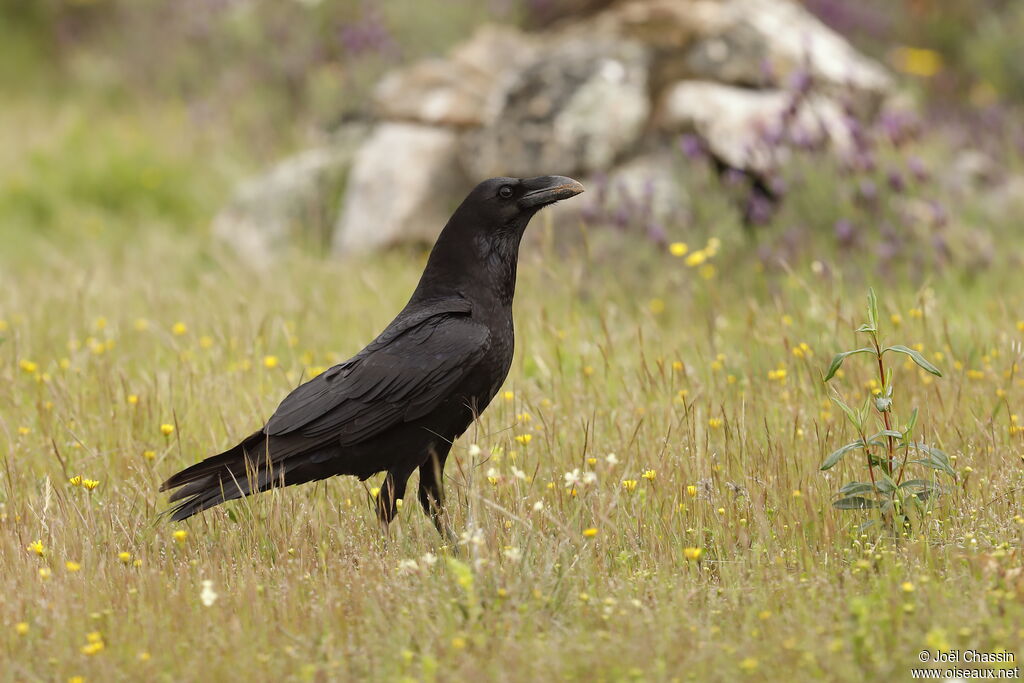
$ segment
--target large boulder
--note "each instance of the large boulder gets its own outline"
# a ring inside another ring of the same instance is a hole
[[[635,145],[648,119],[650,107],[647,85],[647,53],[641,45],[630,41],[594,40],[579,39],[557,43],[544,50],[510,82],[492,119],[483,126],[467,133],[462,139],[461,156],[469,173],[478,178],[500,175],[524,177],[555,173],[560,174],[586,173],[608,168]]]
[[[228,203],[215,217],[212,226],[214,236],[235,250],[240,257],[258,268],[272,262],[277,254],[295,244],[329,244],[339,200],[358,142],[366,132],[364,126],[350,126],[340,132],[330,145],[305,151],[278,163],[271,170],[240,183]]]
[[[457,157],[457,134],[449,129],[418,124],[387,122],[378,125],[359,150],[350,171],[344,194],[344,205],[334,231],[333,251],[342,255],[389,246],[404,241],[433,241],[446,223],[460,196],[471,185],[459,168]]]

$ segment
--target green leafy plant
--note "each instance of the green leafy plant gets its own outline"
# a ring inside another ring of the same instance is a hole
[[[820,470],[829,470],[850,454],[862,454],[871,481],[854,481],[843,485],[833,506],[839,509],[879,509],[882,520],[898,530],[910,524],[908,513],[912,508],[921,509],[926,501],[938,491],[933,478],[905,478],[909,464],[932,469],[955,479],[956,474],[946,453],[913,439],[919,411],[914,407],[907,421],[900,426],[894,411],[893,367],[886,367],[886,353],[905,354],[924,370],[938,377],[942,376],[939,370],[914,349],[901,345],[883,346],[880,339],[877,297],[872,289],[868,291],[868,321],[856,330],[867,336],[870,344],[861,348],[838,353],[834,356],[823,381],[828,382],[834,377],[847,358],[860,354],[871,356],[877,366],[880,388],[874,390],[857,410],[853,408],[833,389],[832,401],[838,406],[855,429],[859,438],[833,451],[822,463]],[[879,520],[871,520],[862,527],[866,528]]]

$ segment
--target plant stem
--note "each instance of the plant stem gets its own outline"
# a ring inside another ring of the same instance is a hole
[[[883,393],[885,390],[885,374],[881,350],[876,336],[873,335],[873,342],[875,347],[877,362],[879,373],[879,379]],[[889,477],[893,476],[895,460],[895,444],[894,439],[891,435],[887,435],[888,469]],[[891,431],[891,425],[889,415],[892,406],[890,402],[889,410],[882,412],[883,419],[886,431]]]

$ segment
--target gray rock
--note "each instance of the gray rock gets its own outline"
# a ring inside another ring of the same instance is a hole
[[[743,31],[760,37],[760,41],[750,41],[747,53],[736,53],[748,67],[748,82],[757,82],[764,64],[768,64],[775,74],[786,77],[807,66],[815,78],[838,89],[879,97],[890,91],[894,85],[891,76],[881,65],[856,50],[841,36],[826,26],[798,3],[788,0],[731,0],[727,3],[729,12],[729,28],[716,36],[727,41],[732,31]]]
[[[358,151],[349,174],[344,205],[334,231],[333,252],[340,254],[357,253],[408,241],[434,241],[469,184],[460,170],[457,158],[457,134],[450,129],[414,124],[380,123]]]
[[[445,59],[428,59],[391,73],[382,79],[375,90],[375,103],[379,117],[386,119],[411,121],[448,126],[479,126],[493,116],[493,111],[499,102],[503,86],[511,73],[529,63],[536,54],[536,40],[513,28],[485,25],[477,30],[469,40],[459,46]]]
[[[775,90],[756,91],[712,82],[682,81],[667,88],[659,104],[657,118],[658,127],[668,132],[695,131],[705,139],[713,152],[733,167],[761,171],[766,171],[784,160],[785,150],[766,142],[783,129],[789,138],[819,139],[825,136],[838,151],[848,151],[851,142],[841,109],[833,100],[815,94],[805,99],[790,120],[784,117],[794,97],[791,93]]]
[[[212,228],[215,237],[229,246],[243,259],[257,267],[264,266],[274,260],[275,254],[290,246],[303,243],[324,246],[328,245],[335,211],[355,149],[354,139],[362,137],[363,126],[343,130],[332,145],[305,151],[279,163],[266,173],[242,182],[235,191],[230,201],[215,217]]]
[[[666,153],[652,153],[635,158],[611,171],[604,180],[605,185],[602,210],[607,214],[623,211],[640,212],[647,227],[660,228],[683,220],[688,207],[688,198],[678,176],[680,172],[678,165],[679,156]]]
[[[461,147],[461,157],[472,176],[481,178],[498,175],[521,176],[584,173],[607,168],[636,143],[648,118],[650,108],[647,90],[647,53],[640,45],[627,41],[606,41],[574,39],[558,43],[543,51],[510,82],[493,119],[481,128],[465,135]]]
[[[696,79],[748,86],[763,85],[767,71],[784,81],[805,68],[820,83],[865,100],[874,108],[894,86],[891,76],[880,64],[856,51],[844,38],[826,26],[799,4],[790,0],[634,0],[613,7],[589,22],[593,30],[635,39],[655,49],[652,81],[656,87],[680,79]]]

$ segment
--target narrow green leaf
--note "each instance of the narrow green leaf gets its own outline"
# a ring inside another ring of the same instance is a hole
[[[846,358],[852,355],[862,353],[874,353],[874,349],[867,347],[854,350],[838,353],[833,358],[823,381],[826,382],[832,378],[842,365]]]
[[[877,483],[879,490],[884,493],[889,493],[897,489],[897,485],[886,472],[879,472],[880,477]]]
[[[942,471],[951,476],[956,477],[956,472],[952,467],[948,456],[942,451],[936,448],[930,447],[924,444],[914,443],[913,448],[919,452],[927,454],[925,457],[911,462]]]
[[[875,491],[875,486],[868,482],[850,482],[842,487],[838,492],[843,497],[868,493]]]
[[[886,348],[882,352],[883,354],[888,351],[894,351],[909,356],[915,363],[928,372],[939,377],[943,377],[939,369],[926,360],[919,352],[902,345],[895,345]]]
[[[857,496],[849,496],[833,502],[833,507],[840,509],[866,509],[873,508],[878,506],[877,502],[872,500]]]
[[[870,324],[877,329],[878,323],[878,305],[877,298],[874,292],[873,288],[869,288],[868,297],[868,315]]]
[[[853,425],[860,431],[861,422],[858,418],[856,413],[844,402],[837,396],[833,396],[829,398],[841,409]]]
[[[903,433],[898,431],[892,430],[883,430],[875,434],[870,437],[872,441],[880,437],[891,437],[899,439],[903,438]]]
[[[859,448],[863,447],[864,443],[861,439],[845,445],[831,453],[825,460],[820,467],[822,471],[830,469],[834,466],[848,453]]]
[[[911,416],[906,425],[903,433],[905,438],[909,439],[911,435],[913,430],[916,425],[918,417],[918,409],[915,407],[912,412]]]

